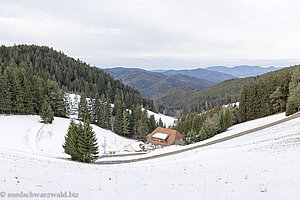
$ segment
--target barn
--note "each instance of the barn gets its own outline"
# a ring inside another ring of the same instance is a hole
[[[167,146],[174,145],[183,145],[183,138],[182,134],[175,130],[159,127],[157,127],[148,137],[147,142],[149,142],[155,145]]]

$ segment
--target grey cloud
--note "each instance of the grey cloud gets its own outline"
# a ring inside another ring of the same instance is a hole
[[[286,66],[297,63],[300,50],[299,42],[300,26],[299,15],[300,2],[291,0],[282,1],[264,0],[242,1],[230,0],[226,1],[192,0],[183,1],[171,0],[125,0],[112,1],[108,0],[90,0],[86,1],[72,0],[60,1],[56,0],[50,1],[24,0],[14,1],[0,0],[0,42],[7,45],[15,43],[32,43],[52,46],[56,49],[61,50],[69,55],[80,58],[94,65],[102,67],[107,66],[135,66],[145,68],[169,68],[204,67],[214,65],[222,65],[255,64],[265,66],[271,65]]]

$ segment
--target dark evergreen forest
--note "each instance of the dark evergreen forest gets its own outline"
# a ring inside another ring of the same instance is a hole
[[[12,102],[16,100],[17,92],[23,89],[24,93],[30,91],[35,92],[33,86],[37,85],[39,86],[50,87],[48,83],[65,92],[75,93],[79,94],[83,92],[89,97],[94,98],[99,98],[103,93],[110,102],[114,102],[118,90],[124,97],[124,102],[127,108],[138,104],[151,110],[154,110],[154,106],[152,101],[142,97],[140,93],[132,88],[123,84],[120,80],[116,80],[110,75],[106,73],[102,70],[96,67],[92,67],[84,62],[69,57],[64,54],[46,46],[26,45],[19,45],[11,47],[0,46],[0,53],[1,79],[3,82],[2,87],[10,90]],[[38,109],[32,110],[29,109],[26,113],[38,113]],[[11,112],[26,112],[22,110],[11,110]],[[48,94],[46,88],[44,88],[44,93]],[[7,107],[17,108],[15,105]],[[7,103],[9,97],[5,96]],[[29,95],[32,93],[26,93]]]
[[[92,100],[90,107],[86,108],[81,104],[80,115],[85,114],[89,116],[79,116],[83,120],[89,119],[92,122],[104,128],[108,128],[121,135],[145,139],[145,137],[156,125],[152,118],[145,117],[141,111],[137,113],[133,110],[144,108],[155,111],[153,101],[142,97],[140,93],[132,88],[123,84],[120,80],[114,80],[113,77],[97,67],[93,67],[79,60],[76,60],[64,54],[46,46],[26,45],[19,45],[10,47],[0,46],[0,113],[9,114],[40,114],[45,122],[52,122],[53,118],[45,115],[53,115],[59,117],[66,117],[68,105],[64,95],[66,92],[80,94]],[[109,107],[110,104],[115,104],[114,108]],[[145,125],[147,133],[142,130]],[[127,121],[124,124],[123,120]]]
[[[243,84],[242,88],[239,95],[239,107],[234,107],[228,106],[227,108],[218,106],[212,109],[207,109],[207,111],[200,114],[196,113],[192,113],[185,115],[180,119],[175,129],[184,134],[185,141],[187,144],[197,142],[211,137],[227,130],[227,128],[234,124],[259,118],[282,112],[286,112],[286,115],[290,115],[296,112],[300,111],[300,65],[291,67],[272,72],[259,76],[251,78],[252,80]]]

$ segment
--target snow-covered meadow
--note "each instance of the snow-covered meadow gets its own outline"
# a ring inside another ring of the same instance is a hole
[[[300,195],[300,118],[295,119],[266,129],[225,142],[175,155],[141,162],[113,165],[106,165],[84,164],[51,157],[36,152],[43,149],[44,153],[60,155],[61,151],[51,147],[55,144],[46,138],[62,137],[55,134],[61,129],[52,129],[52,134],[48,134],[45,128],[37,147],[34,139],[35,133],[41,128],[42,124],[36,123],[38,116],[19,116],[21,121],[15,121],[14,116],[0,116],[1,134],[0,147],[0,174],[1,190],[7,192],[54,192],[67,191],[79,193],[79,199],[135,199],[139,198],[146,199],[240,199],[268,199],[272,200],[281,199],[299,199]],[[217,136],[222,137],[230,134],[248,129],[285,117],[281,114],[241,124],[232,127],[228,131]],[[53,125],[58,122],[57,127],[69,126],[67,125],[59,125],[62,121],[56,117]]]
[[[70,123],[70,119],[55,117],[52,124],[46,124],[40,123],[41,120],[39,116],[35,115],[24,115],[18,116],[14,115],[8,116],[0,115],[0,128],[1,126],[0,134],[2,139],[0,141],[0,149],[7,149],[15,151],[26,152],[54,157],[65,157],[67,156],[64,152],[62,145],[63,145],[68,128]],[[92,124],[92,127],[96,134],[98,140],[99,150],[101,154],[108,151],[123,151],[124,146],[136,141],[135,140],[124,138],[115,134],[111,130],[106,130]],[[75,122],[79,123],[76,119]]]

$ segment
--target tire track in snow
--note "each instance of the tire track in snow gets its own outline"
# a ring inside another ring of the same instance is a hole
[[[45,124],[43,124],[38,131],[36,135],[35,141],[36,145],[36,149],[39,150],[38,145],[38,141],[41,131]]]

